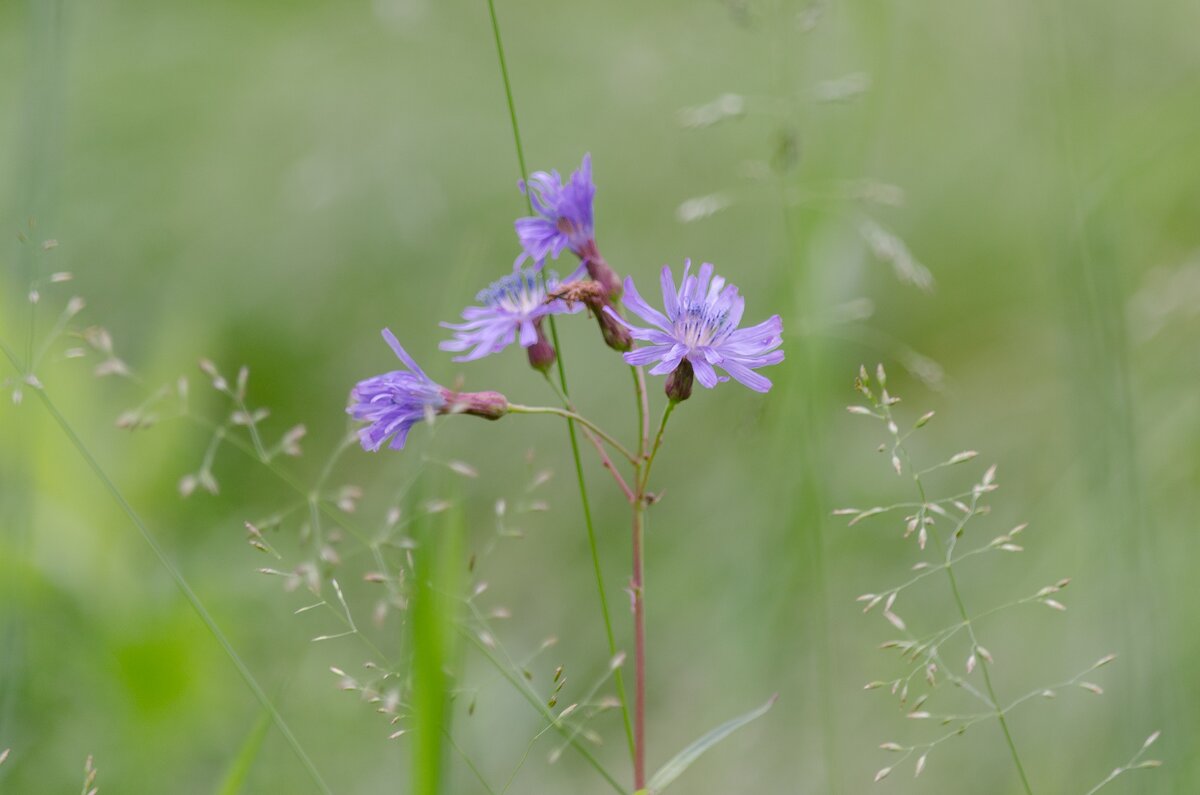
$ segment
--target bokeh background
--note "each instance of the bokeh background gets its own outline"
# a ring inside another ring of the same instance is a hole
[[[1072,675],[1111,651],[1119,660],[1094,675],[1105,696],[1071,690],[1013,713],[1013,730],[1037,792],[1084,793],[1160,728],[1162,769],[1121,778],[1111,792],[1200,791],[1197,552],[1200,331],[1200,6],[1190,2],[1122,3],[1115,0],[565,3],[500,1],[499,8],[529,167],[568,170],[593,153],[599,242],[612,266],[649,285],[661,264],[710,259],[744,291],[749,320],[783,314],[788,357],[765,398],[734,385],[698,394],[676,414],[655,477],[666,498],[653,509],[648,542],[651,768],[712,725],[780,694],[773,711],[699,760],[677,787],[691,793],[1017,792],[1015,773],[994,723],[938,747],[919,780],[908,765],[872,786],[889,757],[876,746],[935,734],[863,684],[899,670],[878,644],[895,632],[853,598],[901,581],[920,555],[896,516],[847,527],[831,510],[912,497],[876,448],[883,428],[844,413],[859,363],[884,362],[906,417],[938,411],[913,448],[927,464],[969,447],[981,458],[938,477],[936,490],[955,492],[995,461],[1001,486],[977,539],[1028,520],[1025,553],[964,568],[966,602],[978,613],[1069,575],[1066,614],[1028,605],[981,623],[1003,700]],[[209,605],[337,792],[406,792],[411,746],[326,670],[332,664],[357,673],[371,654],[356,637],[313,644],[310,637],[340,629],[328,613],[291,614],[310,600],[254,570],[271,562],[247,546],[242,523],[293,504],[297,495],[237,450],[222,449],[213,466],[222,494],[179,498],[177,481],[200,466],[210,433],[182,419],[134,433],[114,427],[116,417],[183,373],[192,378],[193,410],[220,422],[228,410],[195,366],[205,356],[228,372],[249,365],[251,402],[269,407],[268,436],[306,423],[305,456],[284,466],[310,484],[344,433],[346,391],[358,379],[392,366],[377,331],[387,324],[433,376],[538,404],[554,399],[516,350],[464,367],[437,351],[438,328],[513,261],[518,171],[486,4],[408,0],[284,3],[33,0],[0,4],[0,201],[4,342],[25,349],[30,279],[69,270],[76,280],[44,289],[39,335],[70,294],[87,298],[81,323],[104,325],[140,381],[92,378],[96,358],[65,362],[58,343],[38,373],[55,402]],[[33,396],[0,409],[0,743],[0,792],[73,792],[94,753],[103,792],[215,793],[252,735],[260,708],[132,526]],[[394,489],[438,461],[468,461],[480,474],[456,487],[479,564],[487,604],[511,609],[498,634],[516,656],[559,638],[530,665],[542,689],[557,664],[566,665],[566,704],[603,673],[607,654],[563,426],[539,417],[418,429],[404,454],[346,452],[327,483],[365,487],[360,521],[378,523]],[[510,792],[607,792],[606,784],[569,752],[553,765],[540,717],[467,648],[452,732],[497,792],[530,746]],[[621,432],[633,428],[628,374],[584,319],[560,324],[571,389],[584,411]],[[627,511],[597,466],[588,465],[603,562],[622,645],[629,645]],[[251,756],[245,792],[311,792],[312,783],[274,730]],[[495,541],[494,501],[521,502],[532,471],[555,473],[536,493],[551,510],[516,518],[525,538]],[[911,626],[928,632],[953,619],[942,582],[896,605]],[[596,721],[601,759],[626,779],[620,722],[611,714]],[[348,598],[368,626],[373,595],[347,545]],[[298,515],[271,536],[293,566],[304,558]],[[445,792],[486,792],[454,754]],[[454,477],[421,476],[414,493],[437,498]],[[394,649],[402,631],[395,615],[371,637]]]

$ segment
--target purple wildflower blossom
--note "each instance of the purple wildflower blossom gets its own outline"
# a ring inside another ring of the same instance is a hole
[[[517,268],[528,256],[539,268],[548,255],[556,260],[565,247],[582,258],[586,258],[588,252],[594,249],[593,204],[595,186],[592,180],[590,154],[585,154],[579,169],[573,172],[569,181],[564,184],[557,170],[536,172],[530,177],[528,186],[523,181],[518,183],[520,190],[528,195],[537,216],[518,218],[514,224],[524,251],[516,261]]]
[[[364,450],[377,451],[391,437],[391,449],[402,449],[409,431],[413,425],[431,415],[441,412],[447,405],[447,390],[432,381],[407,353],[388,329],[383,329],[382,336],[408,370],[392,371],[359,382],[351,392],[351,402],[346,412],[356,420],[370,423],[357,432]]]
[[[648,305],[637,291],[631,277],[625,280],[625,305],[654,328],[633,327],[610,310],[605,310],[627,327],[634,338],[651,344],[624,354],[625,361],[632,365],[656,364],[649,372],[655,376],[673,373],[685,361],[694,371],[695,379],[708,389],[729,378],[716,374],[714,366],[719,367],[739,382],[758,392],[767,392],[772,386],[771,381],[753,370],[783,361],[783,352],[777,349],[782,343],[782,323],[778,314],[750,328],[737,329],[745,307],[736,287],[713,273],[713,264],[703,263],[697,275],[690,275],[690,259],[686,263],[681,286],[677,290],[668,265],[662,268],[661,282],[665,314]]]
[[[536,344],[539,337],[537,326],[545,316],[553,314],[572,314],[582,310],[582,305],[561,300],[546,300],[558,285],[557,277],[552,273],[545,275],[529,267],[501,278],[479,293],[476,300],[482,305],[467,307],[462,314],[464,324],[442,323],[444,327],[454,331],[454,338],[440,343],[440,349],[448,351],[469,351],[463,355],[455,357],[455,361],[472,361],[500,351],[515,341],[527,349]]]

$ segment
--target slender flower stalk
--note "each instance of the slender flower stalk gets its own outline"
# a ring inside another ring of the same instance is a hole
[[[642,791],[646,783],[645,761],[646,756],[646,654],[645,608],[644,589],[644,516],[645,507],[643,495],[639,493],[635,498],[632,529],[632,573],[630,588],[632,594],[635,636],[635,675],[634,720],[635,753],[634,760],[634,791]]]
[[[560,416],[581,424],[609,444],[615,450],[633,464],[637,463],[636,457],[623,445],[608,433],[586,418],[569,410],[555,407],[538,407],[515,404],[510,404],[506,407],[508,412],[516,414],[550,414]]]
[[[594,525],[575,425],[568,419],[567,425],[573,463],[575,469],[589,547],[609,652],[614,658],[617,652],[606,588],[599,556]],[[526,181],[527,171],[511,82],[507,67],[501,31],[495,7],[495,0],[488,0],[488,8],[513,136],[513,140],[522,181]],[[622,671],[618,667],[614,672],[614,679],[621,708],[624,728],[631,757],[634,753],[634,741]],[[550,315],[548,323],[552,345],[558,353],[556,364],[559,383],[564,398],[569,395],[564,360],[554,317]],[[531,216],[534,211],[531,199],[526,192],[526,205]]]
[[[636,503],[636,495],[616,467],[603,444],[594,434],[585,427],[584,435],[593,446],[601,462],[602,467],[611,474],[622,493],[630,504]]]
[[[649,417],[648,394],[643,368],[630,366],[634,379],[637,398],[638,422],[639,455],[644,457],[649,441]]]
[[[595,449],[600,460],[603,468],[611,474],[622,493],[631,505],[635,499],[634,492],[614,464],[602,441],[585,426],[584,431],[585,436]],[[547,381],[549,385],[556,393],[562,401],[565,408],[574,413],[578,413],[575,407],[569,398],[565,396],[547,373]],[[637,459],[641,461],[643,449],[640,445],[637,454]]]

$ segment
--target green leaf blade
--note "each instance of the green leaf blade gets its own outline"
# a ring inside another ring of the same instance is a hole
[[[217,795],[239,795],[244,789],[249,778],[251,770],[260,752],[269,729],[272,724],[271,714],[263,708],[258,719],[246,737],[237,755],[231,762],[217,791]]]
[[[693,763],[708,750],[737,730],[764,715],[774,704],[779,696],[774,695],[765,704],[745,714],[725,722],[714,728],[678,753],[652,776],[647,787],[648,795],[657,795],[678,778]]]

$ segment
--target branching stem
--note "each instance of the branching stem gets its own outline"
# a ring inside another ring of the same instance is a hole
[[[567,409],[555,407],[527,406],[519,404],[509,404],[508,409],[511,413],[526,414],[548,414],[560,416],[584,426],[606,442],[617,452],[623,456],[632,464],[638,464],[637,459],[618,441],[608,433],[583,416]]]
[[[585,436],[595,449],[603,467],[612,475],[616,483],[628,502],[632,504],[635,498],[633,490],[628,484],[625,479],[617,469],[600,440],[585,427]],[[565,408],[573,413],[577,411],[569,397],[564,394],[557,384],[546,374],[547,382],[562,402]],[[640,460],[644,449],[639,446],[638,456]]]

